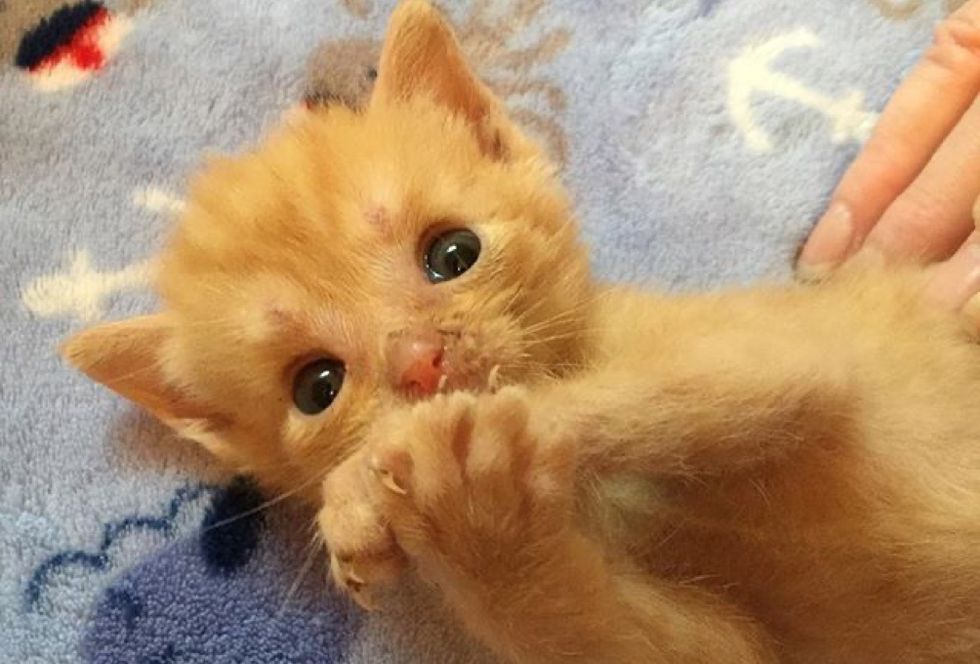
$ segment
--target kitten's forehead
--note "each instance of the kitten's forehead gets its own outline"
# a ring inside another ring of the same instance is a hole
[[[392,228],[392,222],[391,215],[387,207],[382,204],[368,204],[365,208],[363,216],[369,228],[377,232],[383,238],[387,238],[391,236]]]
[[[393,270],[386,268],[379,271],[387,274],[382,278],[365,273],[358,276],[346,271],[331,275],[328,270],[320,280],[309,279],[305,282],[295,274],[261,272],[241,282],[237,287],[237,298],[225,304],[237,320],[245,341],[255,347],[280,346],[325,347],[346,355],[363,351],[401,325],[414,312],[437,305],[441,302],[433,288],[425,288],[420,275],[405,275],[405,269],[412,270],[415,266],[401,266]]]
[[[238,315],[236,308],[266,313],[243,320],[257,340],[286,336],[301,320],[306,327],[344,327],[312,313],[321,310],[368,327],[433,306],[434,289],[425,281],[419,250],[428,230],[437,224],[483,222],[493,218],[504,201],[525,201],[529,184],[502,177],[499,166],[480,161],[468,133],[428,107],[359,115],[340,111],[309,118],[269,140],[253,153],[215,162],[196,183],[179,237],[168,257],[162,288],[170,305],[196,316],[220,310]],[[201,288],[185,288],[188,282],[199,283],[204,273],[209,281],[222,280],[231,285],[220,297],[248,282],[258,284],[235,303],[223,302]],[[523,215],[516,206],[500,215],[505,218]],[[274,276],[272,286],[257,275]]]
[[[410,235],[420,230],[420,224],[424,226],[428,211],[433,204],[434,190],[419,192],[413,179],[397,172],[392,155],[381,154],[368,161],[364,168],[370,173],[351,195],[357,203],[357,213],[355,218],[348,221],[353,225],[382,241],[394,242],[404,240],[406,235]],[[429,182],[435,187],[439,178],[434,173]]]

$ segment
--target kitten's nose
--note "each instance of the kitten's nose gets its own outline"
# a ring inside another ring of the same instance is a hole
[[[444,374],[443,368],[444,340],[437,331],[429,329],[418,329],[405,332],[392,338],[389,343],[387,359],[391,383],[397,389],[410,396],[418,397],[431,395],[435,393]]]

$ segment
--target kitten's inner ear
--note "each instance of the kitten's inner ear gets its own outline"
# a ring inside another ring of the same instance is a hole
[[[162,314],[139,317],[98,326],[82,331],[67,341],[61,348],[61,354],[68,362],[93,379],[147,410],[165,423],[179,429],[190,421],[200,422],[214,419],[213,413],[170,382],[165,374],[163,351],[172,336],[172,325]]]
[[[427,96],[468,121],[475,129],[482,148],[491,156],[500,157],[506,151],[501,134],[510,131],[500,104],[489,90],[470,69],[451,28],[443,17],[425,0],[405,0],[396,9],[391,18],[380,59],[378,77],[372,98],[372,104],[411,99],[419,96]]]

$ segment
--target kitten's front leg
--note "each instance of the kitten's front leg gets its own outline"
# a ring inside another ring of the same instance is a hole
[[[573,524],[573,495],[576,466],[574,446],[539,429],[525,392],[509,387],[494,395],[452,394],[415,406],[405,418],[397,418],[377,432],[364,457],[374,478],[372,489],[377,507],[398,544],[426,578],[441,588],[447,601],[471,631],[506,659],[519,662],[769,662],[767,651],[751,627],[728,616],[718,599],[644,577],[613,564],[602,550]]]

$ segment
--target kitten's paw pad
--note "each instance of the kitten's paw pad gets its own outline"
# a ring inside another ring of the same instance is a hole
[[[571,503],[574,463],[571,447],[549,437],[549,432],[536,430],[525,390],[508,386],[495,394],[475,395],[459,393],[441,396],[416,406],[402,430],[387,429],[385,438],[372,446],[369,465],[374,478],[374,490],[400,547],[425,569],[435,565],[450,566],[467,574],[492,573],[493,562],[504,564],[502,559],[557,535],[567,527]]]
[[[337,586],[350,594],[352,598],[365,608],[373,608],[372,592],[378,587],[390,583],[399,576],[406,566],[406,557],[396,543],[385,518],[377,508],[370,492],[363,459],[355,456],[342,464],[329,475],[323,486],[323,504],[318,517],[320,531],[331,555],[330,568],[331,577]]]

